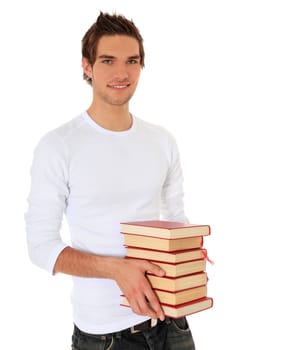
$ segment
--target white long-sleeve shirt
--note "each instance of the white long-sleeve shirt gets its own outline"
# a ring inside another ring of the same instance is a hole
[[[33,163],[31,169],[31,185],[26,216],[27,238],[30,257],[35,264],[52,273],[57,257],[66,246],[59,233],[64,212],[69,226],[72,245],[76,249],[100,255],[124,257],[126,252],[123,242],[123,236],[120,232],[120,223],[126,221],[164,219],[178,221],[188,221],[184,214],[183,201],[182,175],[177,146],[172,136],[164,129],[134,117],[132,126],[129,130],[118,132],[107,130],[96,124],[84,111],[82,114],[60,127],[46,134],[40,141],[35,150]],[[84,332],[98,334],[118,331],[143,321],[147,318],[134,314],[130,308],[120,306],[121,298],[121,291],[115,281],[110,279],[73,277],[72,303],[73,307],[73,321]]]

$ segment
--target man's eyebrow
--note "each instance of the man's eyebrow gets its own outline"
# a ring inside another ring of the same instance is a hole
[[[140,59],[140,55],[137,54],[137,55],[130,56],[129,59]]]

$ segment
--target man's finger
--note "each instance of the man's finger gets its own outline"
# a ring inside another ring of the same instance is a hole
[[[149,273],[159,276],[161,276],[161,277],[165,275],[165,271],[162,268],[155,264],[150,263],[150,265],[146,272]]]
[[[154,293],[151,293],[147,296],[146,296],[151,309],[155,312],[156,316],[156,318],[159,318],[162,322],[165,318],[165,316],[159,301],[157,297]]]
[[[150,303],[143,297],[144,298],[139,299],[138,302],[139,309],[141,312],[141,314],[146,315],[154,319],[159,318],[158,315],[152,307]]]

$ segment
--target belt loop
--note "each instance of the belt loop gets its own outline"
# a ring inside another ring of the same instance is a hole
[[[122,336],[121,331],[117,331],[119,332],[115,332],[113,335],[118,339],[121,339]]]
[[[171,324],[171,318],[166,316],[165,321],[167,325]]]

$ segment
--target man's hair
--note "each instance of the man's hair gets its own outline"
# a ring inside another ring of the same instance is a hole
[[[87,60],[92,67],[96,60],[97,47],[99,40],[102,36],[122,35],[126,35],[137,39],[139,46],[140,63],[141,67],[144,67],[144,56],[145,56],[143,44],[143,39],[138,29],[135,25],[132,20],[129,20],[123,16],[115,14],[111,15],[107,13],[100,12],[95,23],[91,26],[85,34],[82,40],[82,56],[87,59]],[[83,78],[92,86],[92,79],[83,72]]]

